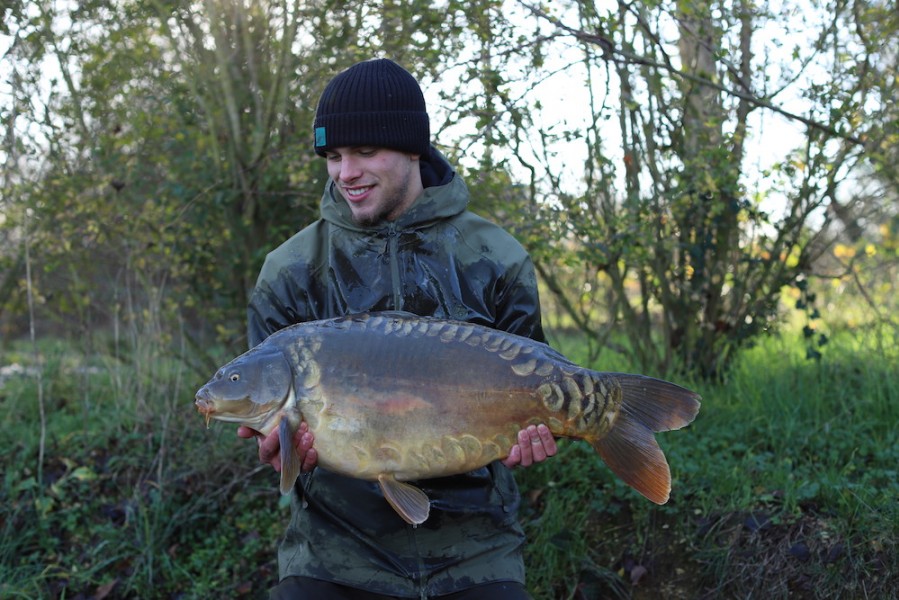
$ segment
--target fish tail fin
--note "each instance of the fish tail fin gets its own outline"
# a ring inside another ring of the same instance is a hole
[[[283,415],[279,424],[279,436],[281,465],[280,488],[280,492],[284,495],[290,493],[300,473],[301,467],[301,462],[298,454],[293,442],[293,439],[296,428],[292,426],[290,419]]]
[[[670,496],[671,482],[670,470],[664,454],[655,439],[654,433],[682,428],[692,422],[700,407],[700,396],[691,391],[669,382],[637,375],[617,374],[616,378],[621,389],[622,396],[621,407],[614,425],[607,435],[591,443],[613,472],[629,485],[656,504],[665,504]]]

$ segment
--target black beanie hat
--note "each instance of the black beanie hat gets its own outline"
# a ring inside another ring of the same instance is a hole
[[[386,148],[427,156],[430,148],[429,120],[422,91],[414,77],[399,65],[389,59],[375,59],[358,63],[335,76],[326,87],[319,101],[314,122],[314,150],[322,157],[328,149],[347,146],[369,146]]]

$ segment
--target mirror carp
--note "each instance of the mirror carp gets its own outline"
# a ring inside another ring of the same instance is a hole
[[[517,432],[531,424],[545,423],[555,436],[582,439],[590,443],[613,472],[653,503],[667,502],[671,487],[670,469],[653,433],[679,429],[691,423],[700,409],[700,395],[675,384],[636,374],[600,372],[582,368],[544,343],[476,324],[416,316],[401,312],[378,312],[296,324],[276,332],[260,344],[222,367],[196,394],[196,407],[207,419],[242,424],[266,434],[278,428],[281,447],[281,493],[289,493],[300,473],[300,462],[291,439],[303,420],[312,432],[320,466],[341,474],[378,482],[387,501],[411,525],[426,521],[430,507],[427,495],[410,481],[466,473],[507,455],[517,440]]]

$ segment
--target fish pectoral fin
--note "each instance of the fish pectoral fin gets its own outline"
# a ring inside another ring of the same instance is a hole
[[[395,480],[393,475],[381,473],[378,478],[382,492],[389,503],[400,516],[409,524],[418,525],[426,521],[429,515],[430,502],[428,496],[421,490],[413,485]]]
[[[282,416],[279,426],[279,435],[281,467],[280,490],[283,495],[288,494],[293,487],[300,473],[301,467],[301,462],[293,442],[294,432],[288,418]]]

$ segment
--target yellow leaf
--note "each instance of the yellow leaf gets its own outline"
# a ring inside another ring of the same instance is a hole
[[[834,253],[835,257],[840,258],[850,258],[854,257],[856,252],[854,248],[851,247],[844,244],[837,244],[834,248]]]
[[[96,473],[88,467],[84,466],[81,466],[72,471],[71,476],[73,478],[80,481],[90,481],[96,479],[97,477]]]

